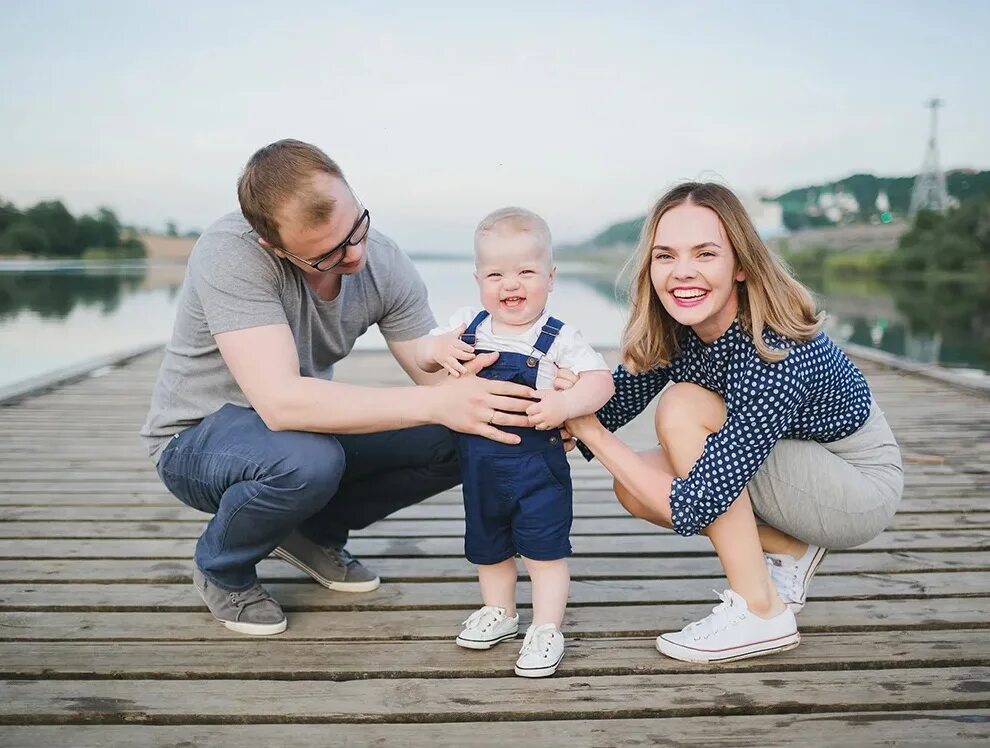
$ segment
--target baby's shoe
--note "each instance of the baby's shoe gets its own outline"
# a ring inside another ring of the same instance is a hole
[[[516,638],[518,631],[518,625],[519,619],[518,612],[512,617],[507,616],[505,608],[494,606],[484,606],[473,613],[462,623],[464,627],[456,639],[456,644],[462,647],[472,649],[489,649],[503,641]]]
[[[539,625],[531,625],[528,629],[515,666],[516,675],[533,678],[553,675],[558,667],[564,655],[564,638],[562,634],[552,622]]]

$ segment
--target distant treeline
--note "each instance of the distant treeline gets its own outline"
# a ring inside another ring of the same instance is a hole
[[[783,209],[783,222],[786,228],[793,231],[805,228],[830,226],[834,223],[825,215],[808,214],[807,206],[818,200],[823,193],[850,193],[858,205],[858,221],[867,222],[879,216],[879,212],[876,203],[881,190],[886,193],[890,212],[896,215],[908,215],[915,177],[880,177],[870,174],[855,174],[844,179],[833,182],[793,189],[769,200],[780,204]],[[948,194],[962,203],[981,196],[990,195],[990,171],[976,171],[967,169],[951,171],[946,174],[946,185]]]
[[[818,247],[789,251],[785,248],[781,253],[789,265],[801,276],[865,277],[950,277],[990,284],[990,196],[967,201],[943,214],[920,210],[911,228],[899,239],[897,248],[892,250],[861,250],[839,251]]]
[[[0,199],[0,256],[26,256],[34,258],[83,258],[87,259],[140,258],[145,256],[145,245],[135,236],[133,231],[122,226],[113,211],[107,208],[100,208],[93,214],[75,218],[60,201],[44,201],[22,211],[11,203]]]
[[[832,226],[832,222],[824,216],[807,216],[804,211],[808,203],[825,191],[851,193],[857,200],[862,222],[867,222],[877,214],[876,201],[881,189],[886,192],[892,213],[903,215],[908,213],[914,177],[886,178],[868,174],[858,174],[836,182],[794,189],[768,200],[782,204],[784,226],[792,231],[817,225]],[[646,216],[638,217],[613,224],[586,241],[572,246],[561,247],[562,255],[570,252],[581,253],[596,250],[636,245]],[[984,196],[990,196],[990,171],[958,170],[947,174],[947,192],[962,204]]]

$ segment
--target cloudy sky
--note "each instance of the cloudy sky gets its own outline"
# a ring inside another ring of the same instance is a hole
[[[944,165],[990,168],[990,101],[986,33],[990,25],[990,4],[982,0],[822,2],[469,2],[142,2],[1,0],[0,22],[0,195],[23,207],[42,199],[62,198],[75,213],[108,204],[125,222],[161,228],[171,218],[183,228],[202,228],[236,204],[234,186],[243,163],[258,146],[286,136],[315,142],[338,160],[377,224],[410,251],[465,250],[478,218],[504,204],[521,204],[545,214],[559,241],[582,239],[613,221],[644,212],[650,200],[680,178],[716,177],[744,191],[779,190],[865,171],[888,175],[913,174],[921,164],[929,122],[922,102],[935,93],[946,99],[939,130]]]

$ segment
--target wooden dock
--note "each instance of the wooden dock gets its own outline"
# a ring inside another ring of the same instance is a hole
[[[572,459],[576,490],[567,655],[555,678],[524,680],[511,673],[518,646],[506,643],[488,652],[463,651],[452,643],[460,621],[480,603],[473,568],[461,557],[463,514],[457,490],[441,495],[355,534],[350,548],[384,577],[380,590],[364,595],[329,592],[278,559],[262,562],[260,576],[289,613],[289,630],[268,640],[238,636],[213,621],[191,586],[192,550],[205,518],[166,493],[136,438],[161,354],[156,353],[0,408],[0,746],[366,746],[582,746],[947,745],[987,743],[990,732],[990,398],[864,362],[863,368],[902,445],[906,460],[906,492],[901,510],[886,533],[863,547],[830,555],[812,587],[811,601],[799,618],[803,644],[788,653],[716,667],[695,666],[663,658],[654,648],[654,636],[707,614],[725,583],[705,538],[683,539],[625,515],[609,490],[610,481],[599,464]],[[341,380],[402,382],[401,371],[384,367],[385,354],[354,354],[338,368]],[[624,430],[628,442],[650,444],[649,422],[641,419]],[[528,583],[520,586],[523,627],[529,623]]]

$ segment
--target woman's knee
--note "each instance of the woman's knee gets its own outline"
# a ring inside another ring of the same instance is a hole
[[[725,423],[726,414],[724,401],[719,395],[696,384],[685,382],[670,385],[660,396],[655,415],[655,423],[658,439],[663,444],[675,439],[686,431],[702,428],[712,434]]]

